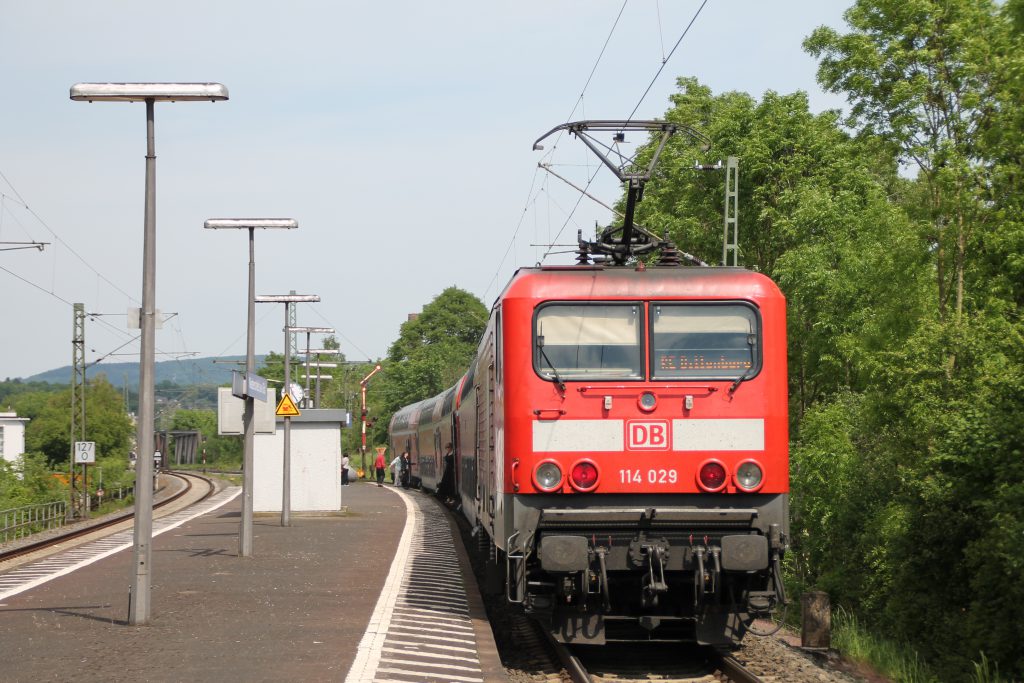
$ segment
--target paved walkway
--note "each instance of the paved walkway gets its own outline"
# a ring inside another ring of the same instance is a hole
[[[74,680],[79,681],[343,681],[348,675],[378,604],[396,556],[410,551],[399,546],[413,507],[424,511],[437,504],[420,493],[407,493],[415,503],[410,506],[393,490],[361,482],[343,489],[344,515],[319,517],[292,516],[292,527],[279,527],[279,516],[258,516],[254,523],[253,558],[237,557],[240,497],[154,538],[151,624],[138,627],[126,625],[132,549],[123,550],[0,601],[0,681]],[[478,600],[471,595],[468,616],[477,635],[482,680],[503,680]],[[467,565],[463,556],[459,563],[463,573]],[[446,679],[417,677],[419,681]]]

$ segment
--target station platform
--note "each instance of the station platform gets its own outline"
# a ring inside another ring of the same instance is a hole
[[[411,681],[506,681],[464,548],[454,524],[438,501],[430,495],[362,482],[343,487],[342,512],[327,516],[291,516],[291,527],[280,527],[280,515],[255,517],[252,557],[237,555],[241,497],[226,489],[217,508],[163,530],[154,522],[151,619],[146,627],[127,624],[132,549],[115,546],[102,558],[18,592],[0,590],[0,681],[76,680],[211,681]],[[18,567],[21,576],[39,572],[56,556]],[[84,556],[89,544],[73,550]]]

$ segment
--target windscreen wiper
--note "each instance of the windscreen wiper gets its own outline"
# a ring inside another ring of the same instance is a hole
[[[553,377],[552,381],[558,386],[559,390],[563,393],[565,392],[565,384],[561,379],[554,365],[547,356],[544,347],[544,335],[537,335],[537,346],[540,351],[541,356],[547,363],[552,373]]]
[[[744,381],[750,378],[754,369],[755,368],[751,367],[745,372],[734,380],[727,393],[731,396],[737,389],[740,384]]]

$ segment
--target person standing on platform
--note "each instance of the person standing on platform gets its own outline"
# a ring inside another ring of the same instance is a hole
[[[344,452],[341,463],[342,471],[341,470],[342,485],[345,486],[349,485],[349,466],[350,460],[348,454]]]
[[[389,465],[392,475],[392,481],[393,485],[398,486],[400,482],[400,475],[402,464],[402,455],[396,455]]]
[[[384,450],[379,450],[374,463],[378,487],[382,486],[385,478],[386,462],[384,455]]]
[[[454,453],[452,443],[448,443],[443,458],[443,468],[441,481],[438,490],[438,495],[445,503],[450,505],[455,500],[455,472]]]
[[[403,488],[409,488],[411,481],[411,460],[409,450],[402,453],[401,466],[401,484]]]

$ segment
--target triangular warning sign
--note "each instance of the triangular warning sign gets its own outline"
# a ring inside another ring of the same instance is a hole
[[[297,417],[301,414],[291,397],[288,393],[284,393],[280,401],[277,406],[276,411],[276,416]]]

